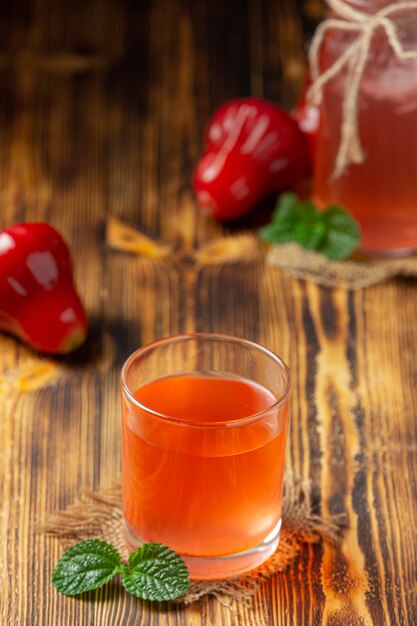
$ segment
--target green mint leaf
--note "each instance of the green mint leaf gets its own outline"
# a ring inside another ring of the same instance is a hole
[[[325,223],[320,215],[315,215],[314,218],[307,221],[302,221],[295,223],[293,231],[293,239],[302,246],[306,248],[315,250],[319,248],[326,238],[327,228]]]
[[[294,224],[288,224],[276,223],[272,222],[272,223],[265,226],[259,229],[259,234],[262,239],[270,243],[275,243],[280,244],[288,242],[293,240],[293,234]]]
[[[357,247],[360,241],[360,229],[358,224],[346,210],[341,207],[336,205],[332,205],[323,213],[327,228],[327,234],[322,244],[320,245],[319,250],[329,258],[334,259],[342,260],[348,257]]]
[[[360,230],[358,224],[345,209],[334,204],[324,211],[319,211],[311,201],[300,201],[294,193],[286,193],[281,195],[272,216],[272,222],[259,230],[259,236],[269,243],[282,244],[293,240],[307,249],[316,250],[333,259],[345,259],[353,252],[360,242]]]
[[[121,557],[115,548],[106,542],[96,539],[89,539],[73,546],[67,550],[58,562],[52,574],[52,582],[56,589],[66,595],[72,596],[99,588],[121,571]]]
[[[299,200],[295,193],[287,192],[280,195],[279,200],[276,206],[272,215],[272,219],[273,221],[278,218],[281,219],[293,219],[294,209],[295,211],[299,204]]]
[[[264,227],[259,230],[260,237],[264,240],[273,243],[285,243],[293,240],[293,232],[294,226],[297,220],[297,213],[298,199],[296,195],[292,193],[286,193],[281,195],[273,214],[271,224]]]
[[[156,543],[148,543],[143,545],[129,557],[128,564],[123,566],[122,573],[122,584],[128,592],[142,599],[162,601],[175,599],[185,594],[189,586],[189,572],[183,560],[174,551],[167,547]]]
[[[296,218],[297,223],[300,222],[314,223],[318,219],[320,218],[320,213],[315,206],[311,201],[306,201],[302,202],[298,201],[298,203],[295,209],[296,211]]]

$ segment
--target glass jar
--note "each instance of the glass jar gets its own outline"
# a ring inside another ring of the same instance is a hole
[[[317,204],[323,207],[333,203],[342,204],[361,224],[361,249],[368,252],[389,255],[402,255],[417,250],[417,58],[403,60],[396,57],[383,28],[379,27],[374,32],[359,88],[358,113],[359,135],[364,154],[364,161],[360,164],[349,164],[341,175],[334,177],[335,163],[341,137],[343,97],[348,86],[348,71],[346,67],[325,85],[320,110],[320,125],[318,134],[313,193]],[[320,62],[322,72],[333,64],[356,38],[359,34],[333,29],[326,33],[321,51]],[[417,51],[417,9],[393,13],[390,18],[394,25],[403,49]],[[357,10],[371,14],[392,3],[382,0],[351,0],[348,4]]]

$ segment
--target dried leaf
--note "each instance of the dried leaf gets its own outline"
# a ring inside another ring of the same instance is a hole
[[[53,361],[45,360],[37,360],[24,363],[18,367],[8,370],[7,375],[9,389],[13,389],[19,392],[31,392],[39,389],[55,381],[63,372],[63,367]]]
[[[107,223],[106,240],[107,244],[113,248],[120,251],[129,252],[138,255],[158,259],[164,258],[170,254],[171,250],[170,246],[166,244],[162,244],[148,237],[129,226],[111,217]]]
[[[194,257],[197,263],[203,266],[219,264],[224,264],[242,262],[248,262],[260,258],[261,252],[257,239],[253,236],[249,234],[242,234],[240,235],[226,237],[212,241],[199,250],[195,252]]]

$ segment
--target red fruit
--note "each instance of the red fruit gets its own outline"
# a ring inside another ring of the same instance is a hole
[[[257,98],[246,98],[229,102],[219,107],[211,118],[206,133],[205,149],[196,167],[193,183],[198,205],[215,218],[221,220],[233,220],[248,213],[258,202],[272,193],[288,189],[304,177],[309,168],[309,159],[307,142],[294,119],[287,113],[276,105]]]
[[[37,350],[48,353],[66,353],[73,350],[85,341],[87,330],[87,319],[74,285],[72,265],[69,249],[59,233],[46,223],[26,223],[15,225],[0,232],[0,328],[15,335]]]

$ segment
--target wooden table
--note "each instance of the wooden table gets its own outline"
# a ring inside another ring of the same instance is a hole
[[[196,212],[191,187],[192,170],[202,146],[203,129],[213,108],[224,100],[251,93],[290,106],[295,102],[302,77],[304,45],[322,9],[319,0],[244,0],[235,3],[219,0],[73,1],[65,3],[11,2],[2,8],[0,23],[0,157],[1,227],[20,221],[46,220],[61,231],[72,247],[79,289],[91,321],[90,340],[80,354],[67,360],[42,359],[14,339],[0,335],[0,418],[1,464],[0,500],[2,509],[1,623],[5,626],[212,625],[415,625],[417,621],[417,480],[416,412],[417,290],[413,280],[393,280],[379,286],[353,292],[326,289],[290,278],[258,261],[196,266],[192,252],[228,231]],[[306,548],[295,565],[263,586],[251,610],[240,606],[232,613],[210,598],[188,608],[149,605],[119,592],[101,592],[99,601],[72,600],[57,594],[50,584],[50,574],[60,552],[59,543],[34,533],[35,524],[49,512],[71,503],[85,484],[93,488],[107,484],[120,473],[118,374],[123,361],[133,349],[163,335],[198,330],[229,332],[262,342],[290,362],[295,378],[292,421],[287,466],[301,477],[311,478],[321,494],[322,513],[346,513],[349,525],[339,552],[328,546]],[[112,251],[105,243],[106,224],[115,218],[173,248],[169,261]]]

